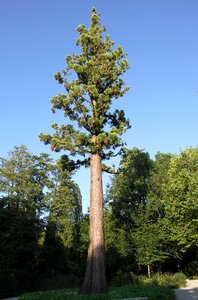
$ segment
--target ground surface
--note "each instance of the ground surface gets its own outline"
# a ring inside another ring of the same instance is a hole
[[[198,280],[187,280],[187,284],[186,287],[175,290],[176,292],[176,300],[198,300]],[[17,300],[17,298],[11,298],[8,300]],[[9,299],[4,299],[7,300]]]
[[[179,300],[198,300],[198,280],[187,280],[187,284],[186,287],[182,288],[176,290],[176,299]]]

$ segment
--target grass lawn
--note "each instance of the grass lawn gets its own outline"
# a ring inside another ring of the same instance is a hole
[[[66,289],[47,291],[38,292],[30,293],[26,293],[20,296],[18,300],[67,300],[65,299],[72,300],[89,300],[93,299],[98,300],[96,299],[107,300],[120,299],[132,297],[148,297],[148,300],[175,300],[175,295],[174,291],[169,288],[164,286],[146,285],[136,285],[134,286],[127,286],[114,288],[110,289],[108,294],[106,295],[91,296],[85,295],[80,295],[77,289]]]

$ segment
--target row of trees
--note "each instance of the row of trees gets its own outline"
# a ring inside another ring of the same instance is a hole
[[[10,152],[8,158],[1,158],[0,163],[0,253],[0,284],[1,297],[11,296],[25,290],[62,287],[80,283],[77,278],[83,279],[82,275],[85,268],[85,263],[88,239],[89,214],[83,216],[82,212],[81,197],[79,189],[72,179],[73,167],[65,155],[55,163],[47,154],[32,155],[25,146],[19,146]],[[158,153],[153,161],[148,153],[138,149],[126,150],[122,156],[119,168],[119,174],[113,176],[111,183],[106,192],[105,203],[104,221],[106,252],[106,273],[108,282],[118,283],[126,272],[145,273],[147,268],[149,277],[151,272],[174,271],[181,269],[189,275],[197,274],[198,270],[197,262],[198,254],[198,227],[197,222],[198,208],[197,203],[198,189],[197,185],[198,175],[198,148],[189,148],[177,155]]]
[[[47,154],[34,155],[29,152],[26,146],[22,145],[9,152],[8,158],[0,158],[0,245],[0,294],[3,298],[7,293],[16,294],[24,290],[31,290],[40,285],[35,279],[41,280],[42,274],[49,274],[52,272],[59,272],[65,274],[73,273],[73,269],[77,272],[79,260],[77,260],[80,236],[80,221],[82,217],[82,210],[81,195],[78,186],[71,180],[73,166],[68,162],[67,157],[63,156],[55,163]]]
[[[189,148],[177,155],[157,153],[154,160],[151,160],[148,153],[137,149],[130,150],[126,150],[122,158],[120,165],[120,174],[113,177],[112,183],[108,190],[106,198],[108,210],[114,222],[117,222],[117,228],[126,234],[125,239],[131,247],[131,251],[135,256],[136,263],[140,266],[147,266],[149,277],[152,268],[161,273],[163,265],[166,271],[168,268],[168,262],[175,263],[175,268],[182,268],[187,271],[186,259],[190,252],[191,262],[191,271],[188,264],[188,272],[196,273],[198,270],[196,265],[198,250],[198,205],[197,201],[198,197],[198,148]]]

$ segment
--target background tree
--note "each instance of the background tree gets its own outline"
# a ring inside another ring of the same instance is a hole
[[[131,271],[136,272],[137,268],[135,253],[134,248],[134,244],[130,234],[130,229],[120,224],[118,219],[116,219],[110,207],[105,209],[104,220],[105,237],[106,257],[107,279],[110,285],[116,285],[127,284],[131,283],[131,277],[129,282],[125,280],[130,278],[128,275]]]
[[[177,248],[178,254],[184,252],[191,247],[198,247],[198,222],[197,218],[198,214],[198,206],[197,202],[198,196],[198,148],[188,148],[172,158],[170,162],[170,167],[168,172],[167,183],[164,187],[164,194],[163,198],[165,205],[166,218],[167,222],[167,227],[171,234],[172,240],[175,244]]]
[[[132,226],[132,217],[135,212],[138,208],[140,204],[146,204],[149,187],[149,182],[151,165],[152,163],[148,153],[135,148],[131,150],[125,149],[120,162],[119,170],[119,174],[115,175],[112,179],[111,184],[107,191],[106,200],[111,208],[114,216],[119,222],[118,223]]]
[[[90,211],[90,238],[86,270],[82,292],[87,293],[103,293],[107,291],[107,287],[105,278],[104,259],[103,213],[102,172],[102,160],[111,158],[114,154],[115,149],[122,146],[121,136],[129,126],[129,122],[127,121],[123,110],[118,110],[110,111],[112,100],[123,96],[128,89],[124,85],[124,81],[119,77],[130,67],[125,57],[122,47],[113,47],[114,43],[109,36],[103,37],[105,31],[105,27],[100,25],[100,18],[94,7],[90,17],[90,28],[86,29],[84,25],[77,26],[79,36],[76,43],[81,48],[81,54],[67,55],[66,59],[67,67],[62,73],[58,72],[54,78],[65,87],[66,94],[59,94],[51,100],[53,113],[57,109],[63,110],[65,117],[72,121],[76,122],[78,129],[69,123],[61,126],[54,124],[52,126],[55,130],[55,135],[45,134],[41,134],[39,138],[47,144],[51,144],[51,149],[57,151],[63,150],[67,151],[72,155],[80,155],[84,158],[76,164],[90,164],[91,170]],[[72,73],[72,79],[69,83],[68,76]],[[108,169],[103,164],[103,169]]]
[[[80,263],[80,224],[82,217],[82,203],[81,194],[78,185],[74,183],[71,178],[72,174],[71,166],[68,166],[68,161],[66,156],[62,156],[54,166],[52,174],[53,187],[50,194],[49,213],[43,248],[43,263],[41,266],[41,270],[42,274],[48,274],[44,276],[52,276],[54,272],[58,272],[64,274],[74,273],[79,276],[80,270],[82,273],[82,269],[78,270]]]
[[[112,280],[116,272],[118,277],[116,280],[116,284],[118,280],[122,281],[125,274],[132,271],[137,273],[137,259],[135,256],[136,252],[134,238],[132,234],[137,227],[134,217],[138,214],[140,205],[146,206],[147,200],[147,196],[149,189],[149,179],[152,162],[147,152],[135,148],[130,150],[126,149],[123,152],[119,167],[119,173],[113,176],[111,183],[107,190],[106,197],[105,231],[107,239],[106,241],[107,247],[107,254],[109,258],[107,265],[108,268],[112,273],[109,279]]]
[[[152,210],[155,215],[156,220],[159,219],[163,218],[165,214],[165,204],[163,200],[164,196],[164,187],[167,186],[168,182],[168,172],[170,165],[171,158],[175,155],[173,155],[169,153],[162,153],[158,152],[155,156],[155,158],[152,163],[152,167],[150,172],[149,189],[148,195],[147,198],[149,199],[149,203],[150,211],[152,208]]]
[[[83,266],[81,260],[82,254],[79,248],[81,244],[80,237],[80,226],[82,215],[81,195],[78,187],[71,178],[74,168],[74,163],[63,156],[56,164],[51,159],[47,154],[34,155],[29,152],[26,146],[22,145],[9,152],[8,158],[0,158],[0,271],[0,296],[4,298],[10,296],[14,296],[22,292],[35,289],[53,288],[61,288],[65,287],[65,283],[72,285],[77,283],[76,279],[82,269],[80,271],[79,265]],[[68,276],[73,276],[69,283]]]
[[[1,198],[4,206],[10,208],[16,209],[20,211],[25,212],[33,216],[39,216],[43,213],[46,208],[48,198],[44,188],[51,187],[51,181],[49,175],[52,169],[52,161],[47,154],[43,153],[37,156],[30,153],[25,145],[14,147],[14,150],[9,152],[8,158],[0,158],[0,188]]]
[[[135,223],[135,229],[132,233],[132,238],[135,244],[135,249],[137,261],[139,265],[147,265],[148,277],[152,276],[151,275],[152,269],[155,266],[160,274],[162,271],[162,263],[166,261],[171,255],[172,251],[170,247],[170,239],[169,232],[166,227],[164,223],[165,213],[165,204],[163,200],[164,192],[164,187],[167,183],[167,176],[172,155],[158,152],[155,156],[155,158],[150,165],[149,180],[147,181],[148,185],[146,200],[146,205],[139,207],[133,219]]]
[[[159,217],[156,218],[156,208],[153,208],[152,203],[151,205],[148,200],[146,206],[140,206],[133,217],[134,222],[135,224],[134,228],[131,232],[131,238],[134,242],[134,246],[137,262],[141,266],[147,266],[147,271],[149,279],[151,277],[152,267],[157,264],[158,267],[163,262],[170,256],[167,247],[169,240],[169,236],[163,223],[163,219]],[[161,267],[157,269],[161,271]]]
[[[78,185],[71,179],[72,173],[69,169],[68,164],[67,157],[63,156],[56,162],[56,168],[53,174],[53,179],[54,185],[53,190],[51,196],[50,210],[50,214],[49,218],[51,222],[55,222],[59,230],[59,234],[65,246],[74,250],[78,246],[79,242],[80,227],[80,223],[82,216],[82,199],[80,191]],[[68,229],[68,232],[64,231]]]
[[[45,154],[41,154],[37,156],[30,153],[26,146],[22,145],[9,152],[8,158],[0,158],[0,245],[0,293],[1,297],[13,296],[23,291],[33,289],[36,271],[36,267],[38,263],[37,259],[39,255],[40,247],[38,242],[44,228],[43,214],[46,210],[48,201],[48,196],[45,191],[46,187],[52,186],[49,174],[52,166],[49,156]]]
[[[165,214],[164,210],[163,193],[164,184],[167,182],[167,174],[171,155],[167,154],[157,153],[154,161],[151,160],[147,152],[135,148],[131,150],[125,150],[120,161],[120,174],[114,176],[108,189],[106,198],[108,207],[114,220],[114,225],[110,232],[111,240],[114,232],[117,232],[120,237],[125,236],[128,246],[124,243],[126,253],[128,248],[127,261],[128,264],[122,263],[123,270],[128,271],[127,266],[137,273],[137,266],[148,266],[148,274],[150,277],[151,271],[151,267],[156,266],[159,272],[161,269],[161,263],[165,261],[170,255],[170,248],[168,247],[170,243],[169,236],[163,221]],[[120,242],[116,241],[117,247]],[[134,263],[130,260],[134,260]]]
[[[19,211],[15,209],[0,208],[0,279],[0,298],[5,298],[18,295],[23,292],[32,290],[35,288],[34,284],[35,280],[36,270],[38,263],[38,257],[40,250],[38,242],[41,236],[43,228],[42,223],[38,219],[31,217],[24,212]]]
[[[131,242],[132,248],[136,256],[136,262],[141,265],[146,265],[161,273],[162,269],[172,271],[178,270],[178,265],[189,274],[196,274],[197,266],[193,261],[197,256],[197,203],[197,148],[193,149],[191,148],[184,151],[179,155],[157,153],[153,162],[149,161],[149,164],[141,163],[148,161],[141,159],[147,157],[139,151],[128,150],[127,155],[121,159],[121,174],[114,177],[112,183],[107,193],[108,204],[114,216],[115,231],[121,228],[128,234],[128,238]],[[192,260],[188,259],[192,256]],[[147,165],[146,169],[143,167]]]

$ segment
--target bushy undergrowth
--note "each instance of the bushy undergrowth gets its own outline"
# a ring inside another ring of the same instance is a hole
[[[175,296],[174,291],[169,288],[164,286],[144,285],[136,285],[134,286],[126,286],[122,287],[112,288],[107,295],[98,295],[92,296],[80,295],[76,289],[69,289],[57,290],[42,292],[30,293],[24,294],[19,297],[19,300],[67,300],[65,299],[74,300],[103,300],[120,299],[132,297],[148,297],[148,300],[158,300],[156,299],[165,300],[174,300]]]
[[[165,274],[159,275],[153,275],[149,280],[147,277],[143,276],[138,277],[139,282],[143,284],[150,284],[168,286],[166,287],[175,288],[184,287],[186,284],[186,278],[185,274],[181,273],[172,274],[166,273]]]
[[[110,292],[112,297],[108,299],[120,299],[132,297],[148,297],[148,300],[158,300],[156,299],[165,300],[170,300],[175,299],[175,295],[174,291],[169,288],[164,286],[146,285],[137,285],[133,286],[126,286],[112,289]]]

